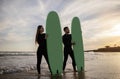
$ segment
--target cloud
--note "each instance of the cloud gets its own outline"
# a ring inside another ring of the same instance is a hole
[[[21,46],[22,48],[22,45],[27,46],[22,50],[30,49],[34,48],[34,39],[36,31],[37,26],[41,23],[44,27],[46,25],[46,21],[47,15],[50,11],[54,10],[55,11],[59,14],[62,28],[62,30],[65,25],[69,26],[70,28],[72,19],[74,16],[78,16],[80,18],[82,27],[84,41],[85,43],[85,49],[91,48],[94,47],[92,44],[94,41],[96,46],[100,46],[100,44],[96,42],[100,42],[102,46],[105,41],[103,40],[94,40],[99,38],[101,38],[100,39],[106,37],[106,32],[112,29],[115,24],[119,24],[120,17],[120,1],[118,0],[94,0],[90,1],[86,0],[44,0],[29,0],[29,3],[28,0],[0,0],[0,42],[1,46],[0,50],[9,48],[10,49],[10,50],[14,49],[18,50],[17,47],[19,48]],[[16,48],[10,48],[9,47],[14,44],[14,45]]]
[[[107,31],[111,30],[114,26],[114,25],[119,23],[120,17],[120,11],[119,7],[120,5],[120,1],[113,1],[105,0],[107,1],[99,0],[94,0],[86,2],[82,2],[77,0],[73,2],[72,5],[70,4],[64,8],[62,12],[61,13],[61,17],[63,18],[62,21],[64,23],[63,28],[65,25],[69,25],[70,28],[71,24],[71,21],[74,16],[78,16],[80,18],[82,27],[84,41],[85,45],[85,49],[95,49],[93,48],[103,46],[108,43],[105,42],[108,40],[107,37],[110,39],[111,38],[113,38],[113,36],[107,36],[106,31]],[[112,43],[116,40],[111,39]],[[117,41],[119,37],[119,35],[118,38],[115,37]]]

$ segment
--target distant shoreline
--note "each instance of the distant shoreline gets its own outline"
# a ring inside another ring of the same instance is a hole
[[[105,46],[105,48],[99,48],[95,50],[88,50],[85,52],[92,52],[90,51],[97,52],[120,52],[120,46],[116,47]]]

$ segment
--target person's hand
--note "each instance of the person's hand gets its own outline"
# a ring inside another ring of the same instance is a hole
[[[45,37],[46,40],[48,38],[48,34],[46,34]]]
[[[72,45],[75,45],[77,43],[73,42],[72,41]]]

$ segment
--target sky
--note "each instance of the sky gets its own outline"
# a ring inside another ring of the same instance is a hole
[[[107,45],[114,46],[116,43],[116,47],[120,45],[120,0],[0,0],[0,51],[36,51],[37,47],[38,46],[34,44],[36,31],[38,25],[43,25],[45,29],[46,24],[46,20],[47,16],[50,11],[56,11],[58,14],[60,18],[61,26],[62,29],[66,26],[68,26],[70,28],[71,28],[71,24],[72,18],[76,16],[79,17],[81,24],[83,39],[84,44],[84,48],[85,50],[96,49],[100,47],[103,47]],[[63,29],[62,32],[62,34],[64,34],[63,31]]]

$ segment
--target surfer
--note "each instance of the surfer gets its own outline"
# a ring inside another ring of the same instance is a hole
[[[73,45],[76,43],[72,43],[71,38],[72,40],[71,34],[69,34],[69,28],[68,27],[64,27],[64,29],[63,29],[65,33],[62,37],[62,39],[64,46],[64,57],[63,68],[63,72],[65,69],[67,60],[68,58],[68,56],[69,54],[72,60],[72,63],[74,71],[76,72],[76,66],[73,52],[72,48],[72,44]]]
[[[48,65],[49,69],[50,69],[49,63],[48,60],[47,49],[46,40],[47,36],[44,32],[43,34],[44,30],[44,29],[42,25],[39,25],[37,28],[36,36],[35,40],[35,44],[36,43],[39,45],[37,51],[37,68],[38,74],[41,74],[41,69],[40,66],[42,57],[43,55]]]

